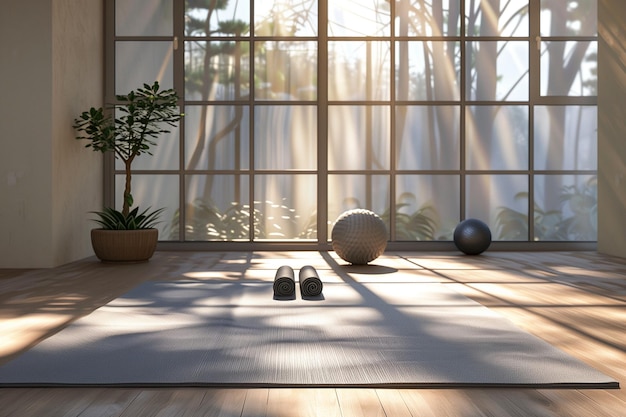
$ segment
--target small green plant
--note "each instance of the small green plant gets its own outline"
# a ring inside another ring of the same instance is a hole
[[[158,222],[158,217],[164,209],[162,208],[149,212],[149,208],[140,213],[139,212],[139,207],[136,207],[125,216],[122,212],[111,208],[105,208],[101,211],[91,212],[100,218],[93,220],[102,226],[103,229],[112,230],[132,230],[153,228]]]
[[[533,210],[534,226],[534,240],[543,241],[593,241],[597,239],[597,176],[592,176],[581,186],[570,185],[562,187],[560,196],[561,208],[557,210],[545,210],[535,203]],[[507,207],[499,207],[496,217],[496,235],[499,240],[527,240],[529,234],[528,215]],[[527,200],[529,197],[527,192],[521,192],[515,195],[515,200]]]
[[[411,214],[407,214],[400,211],[407,204],[398,204],[396,216],[396,240],[415,241],[436,240],[436,232],[438,228],[438,217],[436,209],[429,205],[422,206],[418,210]]]
[[[187,240],[199,241],[214,240],[222,240],[227,241],[234,240],[249,239],[251,234],[250,225],[249,223],[251,212],[250,206],[243,204],[233,202],[227,210],[221,211],[213,202],[196,199],[192,204],[188,204],[186,208],[187,216],[187,222],[185,225],[185,235]],[[174,240],[178,239],[179,228],[181,219],[180,216],[180,211],[176,211],[170,230],[170,238]],[[258,236],[260,228],[259,216],[255,214],[255,220],[253,233]]]
[[[566,231],[569,238],[575,240],[597,240],[597,223],[598,213],[597,190],[597,177],[593,176],[586,181],[583,185],[579,186],[572,185],[563,187],[563,191],[561,195],[561,200],[562,204],[570,209],[571,215],[563,220],[562,228]]]
[[[432,205],[428,204],[423,205],[416,211],[412,213],[406,213],[402,211],[410,204],[402,203],[396,204],[395,221],[395,226],[396,240],[401,241],[422,241],[437,240],[436,234],[439,227],[439,217],[437,211]],[[381,216],[388,228],[390,224],[391,212],[388,208]],[[414,200],[414,195],[407,193]]]
[[[142,88],[130,91],[127,95],[116,95],[117,104],[108,109],[92,107],[75,119],[73,127],[80,133],[75,139],[90,141],[84,146],[99,152],[113,152],[116,158],[123,161],[125,172],[125,186],[123,194],[123,205],[121,213],[111,207],[97,213],[101,219],[96,221],[106,229],[130,229],[149,228],[153,226],[162,209],[149,213],[143,211],[140,215],[138,208],[131,211],[134,202],[131,190],[131,166],[136,157],[142,154],[151,154],[151,148],[157,145],[155,141],[158,137],[169,132],[167,126],[175,127],[183,115],[178,111],[178,94],[172,89],[161,90],[159,83],[155,81],[152,85],[144,84]]]
[[[186,205],[186,211],[185,236],[186,240],[202,241],[211,240],[231,241],[236,240],[247,240],[253,237],[257,239],[273,239],[292,238],[292,234],[285,234],[283,228],[292,227],[291,231],[296,231],[298,239],[313,239],[317,237],[316,213],[312,213],[304,225],[299,226],[298,220],[300,216],[296,214],[294,209],[288,207],[284,199],[281,204],[275,204],[271,201],[255,202],[253,207],[233,201],[227,209],[222,210],[211,201],[196,199],[193,203]],[[180,211],[176,211],[170,227],[170,238],[174,240],[178,239],[181,218]],[[272,222],[268,229],[266,220],[273,217],[281,219],[280,225]],[[250,225],[251,215],[253,223]],[[300,231],[295,230],[300,226]]]

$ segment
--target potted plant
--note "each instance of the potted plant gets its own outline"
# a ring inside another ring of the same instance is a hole
[[[133,208],[134,201],[131,191],[131,166],[136,157],[142,154],[151,154],[151,148],[158,144],[154,141],[162,134],[169,133],[168,126],[175,127],[182,116],[178,107],[178,94],[172,89],[160,89],[159,83],[155,81],[152,85],[147,84],[124,95],[116,95],[117,104],[108,109],[92,107],[75,119],[74,127],[79,133],[76,139],[89,141],[85,146],[99,152],[111,152],[124,163],[125,181],[121,211],[108,207],[94,213],[99,217],[95,221],[101,226],[91,231],[92,244],[97,257],[103,261],[147,261],[154,253],[158,239],[158,230],[154,227],[162,210],[156,210]]]

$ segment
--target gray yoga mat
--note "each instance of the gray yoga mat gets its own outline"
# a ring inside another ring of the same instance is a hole
[[[295,277],[293,269],[289,266],[285,265],[280,267],[279,267],[276,273],[273,285],[274,296],[279,297],[292,297],[295,293]]]
[[[322,292],[323,288],[323,284],[316,270],[313,266],[307,265],[302,267],[299,271],[299,283],[302,297],[314,297],[319,296]]]
[[[0,368],[0,386],[156,386],[311,387],[341,386],[346,387],[530,387],[617,388],[616,381],[518,328],[501,316],[439,283],[399,282],[380,283],[326,282],[323,300],[296,299],[285,302],[272,298],[272,282],[225,281],[148,282],[86,316]]]

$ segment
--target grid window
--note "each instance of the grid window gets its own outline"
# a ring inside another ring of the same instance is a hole
[[[395,0],[227,0],[216,2],[173,0],[107,0],[107,98],[156,80],[177,90],[185,117],[178,128],[160,140],[153,156],[142,156],[134,166],[136,203],[167,206],[161,235],[163,240],[247,244],[252,249],[279,242],[313,248],[328,248],[334,219],[347,209],[360,207],[375,211],[388,225],[390,244],[407,249],[411,243],[451,242],[455,224],[471,216],[489,224],[494,241],[532,245],[538,242],[592,242],[596,240],[597,100],[597,0],[558,1],[538,0]],[[107,199],[115,199],[123,166],[115,162],[109,165]]]

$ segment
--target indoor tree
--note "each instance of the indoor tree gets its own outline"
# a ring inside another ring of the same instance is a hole
[[[131,211],[134,201],[131,191],[132,163],[141,154],[151,154],[151,148],[157,145],[156,141],[161,135],[169,133],[168,126],[175,127],[183,115],[179,112],[177,93],[172,89],[162,89],[156,80],[152,85],[147,84],[124,95],[116,95],[117,104],[107,108],[90,108],[75,119],[74,127],[80,134],[75,138],[89,142],[84,146],[103,153],[113,152],[116,158],[124,162],[125,184],[121,212],[110,207],[96,213],[100,218],[97,222],[105,229],[134,229],[149,228],[153,226],[158,215],[162,209],[150,212],[146,209],[140,213],[138,206]]]

